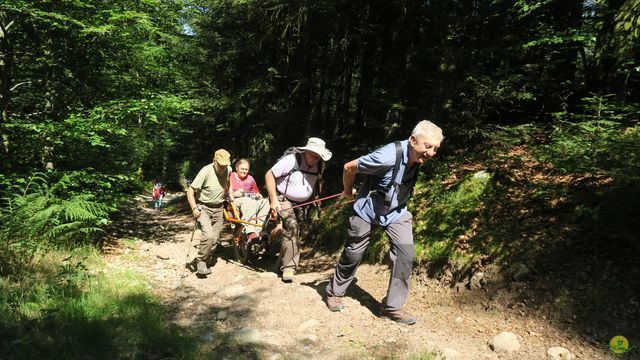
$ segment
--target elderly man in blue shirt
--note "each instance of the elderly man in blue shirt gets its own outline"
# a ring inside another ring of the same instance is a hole
[[[411,325],[416,323],[416,317],[402,310],[409,292],[409,278],[412,270],[414,251],[412,227],[412,215],[407,209],[407,202],[412,193],[420,165],[435,155],[443,139],[442,130],[430,121],[424,120],[417,124],[408,140],[388,144],[368,154],[345,164],[343,174],[344,197],[353,198],[355,191],[353,187],[357,172],[366,175],[365,183],[357,195],[352,214],[349,218],[348,237],[345,247],[337,263],[335,273],[326,288],[325,301],[330,311],[340,311],[344,308],[343,297],[355,277],[355,272],[370,241],[372,232],[377,228],[382,228],[391,240],[390,258],[392,265],[392,270],[386,297],[382,301],[381,316],[400,323]]]

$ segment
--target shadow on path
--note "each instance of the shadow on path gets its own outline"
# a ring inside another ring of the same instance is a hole
[[[380,302],[370,294],[359,286],[357,284],[357,277],[349,288],[345,297],[349,297],[358,301],[362,306],[367,308],[373,315],[379,316],[380,312]],[[319,280],[308,282],[301,282],[300,285],[307,286],[315,290],[319,294],[323,301],[325,301],[325,288],[329,282],[328,278],[323,280]]]

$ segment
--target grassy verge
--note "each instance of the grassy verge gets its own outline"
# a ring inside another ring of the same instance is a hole
[[[156,297],[151,294],[149,284],[139,275],[129,272],[105,268],[96,250],[87,247],[71,252],[51,252],[37,261],[27,275],[13,276],[0,279],[0,311],[3,315],[0,321],[0,359],[85,358],[108,359],[121,358],[193,358],[197,348],[194,341],[171,330],[165,320],[166,311]]]

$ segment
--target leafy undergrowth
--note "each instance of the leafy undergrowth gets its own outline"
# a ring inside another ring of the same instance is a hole
[[[21,275],[4,278],[0,281],[0,311],[3,315],[0,321],[0,358],[6,359],[85,358],[107,359],[126,358],[193,358],[197,350],[196,344],[192,339],[171,331],[164,316],[171,310],[163,308],[158,298],[151,293],[151,287],[141,276],[125,271],[105,269],[96,249],[84,248],[70,252],[51,252],[34,263],[33,268]]]

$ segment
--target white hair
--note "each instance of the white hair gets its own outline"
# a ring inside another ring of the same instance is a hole
[[[242,164],[247,164],[247,166],[250,166],[250,163],[248,159],[246,158],[241,158],[236,161],[235,166],[237,167]]]
[[[416,138],[425,137],[429,137],[439,142],[443,140],[444,136],[443,137],[442,129],[430,121],[424,120],[418,123],[413,130],[411,135]]]

